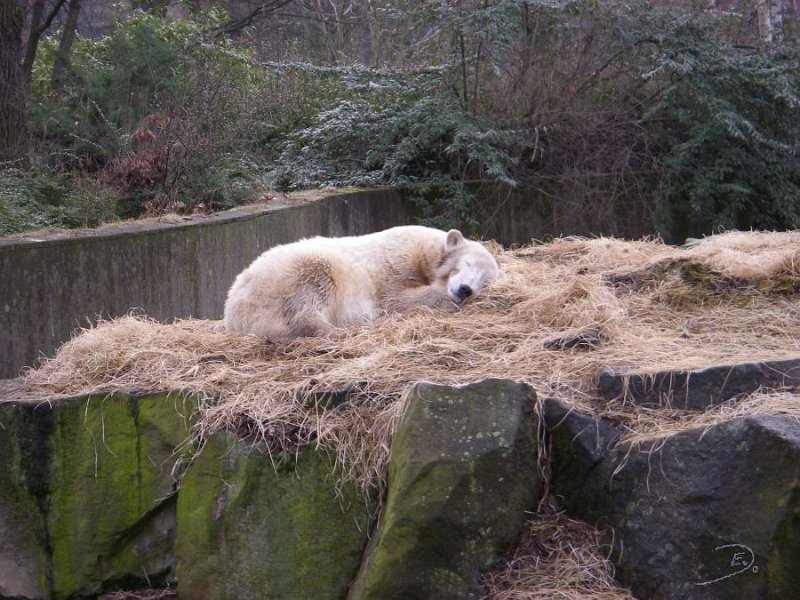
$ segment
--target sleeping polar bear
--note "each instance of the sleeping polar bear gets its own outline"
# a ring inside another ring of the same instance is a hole
[[[227,330],[274,338],[322,335],[332,328],[374,319],[385,312],[405,310],[415,305],[454,307],[480,291],[500,272],[496,260],[480,243],[466,240],[458,230],[443,231],[421,226],[403,226],[361,236],[334,238],[317,237],[275,247],[265,252],[237,277],[229,291],[224,310],[224,324]]]

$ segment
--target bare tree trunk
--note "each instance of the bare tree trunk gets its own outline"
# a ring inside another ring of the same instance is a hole
[[[41,26],[44,9],[45,0],[34,0],[31,5],[30,10],[30,26],[25,47],[25,52],[23,62],[23,69],[26,77],[30,79],[30,76],[41,32]]]
[[[774,40],[774,32],[775,26],[771,0],[757,0],[757,9],[759,29],[759,33],[762,43],[766,45],[772,44]]]
[[[32,0],[30,3],[30,13],[31,13],[29,30],[24,46],[24,57],[22,63],[23,74],[26,81],[26,86],[30,86],[31,75],[40,37],[42,33],[48,29],[57,15],[66,0],[58,0],[49,7],[49,13],[45,13],[46,0]],[[0,0],[3,3],[11,3],[10,0]]]
[[[463,4],[460,0],[458,3],[458,30],[457,34],[459,46],[459,56],[461,71],[462,82],[463,106],[465,110],[469,110],[468,87],[468,76],[465,33],[464,32],[464,23]]]
[[[27,83],[23,68],[23,50],[21,41],[24,23],[24,10],[20,1],[3,0],[0,4],[0,169],[12,163],[26,161],[29,144],[26,118],[27,108]]]
[[[367,53],[367,57],[364,63],[372,67],[378,67],[382,60],[383,56],[381,40],[380,34],[382,29],[374,4],[373,0],[366,0],[366,22],[369,35],[369,47]]]
[[[70,57],[76,33],[78,19],[81,7],[81,0],[70,0],[68,10],[67,16],[59,46],[55,59],[52,74],[52,89],[55,94],[59,94],[63,88],[65,76],[70,64]]]

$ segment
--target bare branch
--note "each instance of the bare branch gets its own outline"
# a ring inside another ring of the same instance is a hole
[[[50,12],[47,17],[39,28],[39,36],[43,33],[48,30],[63,5],[65,4],[66,0],[57,0],[57,1]]]
[[[266,15],[276,11],[292,3],[295,0],[270,0],[250,10],[250,12],[244,16],[229,22],[213,30],[217,37],[234,33],[239,31],[251,25],[258,19]]]

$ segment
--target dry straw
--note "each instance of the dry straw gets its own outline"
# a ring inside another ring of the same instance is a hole
[[[758,359],[780,359],[798,355],[800,340],[800,310],[795,291],[800,288],[800,233],[730,233],[699,240],[687,248],[675,248],[653,240],[631,242],[607,238],[565,238],[508,252],[494,246],[503,275],[481,296],[454,313],[422,308],[333,332],[325,337],[276,342],[226,332],[218,321],[184,320],[167,325],[139,316],[127,316],[78,332],[55,356],[4,388],[3,397],[33,399],[121,390],[143,392],[170,390],[194,393],[204,399],[197,426],[200,436],[223,427],[254,435],[276,450],[314,442],[337,451],[343,471],[366,487],[384,477],[392,428],[401,412],[401,398],[419,380],[458,385],[492,376],[529,382],[541,397],[556,397],[586,411],[622,418],[633,431],[651,411],[601,402],[595,389],[602,368],[653,370],[691,368]],[[330,390],[349,390],[349,401],[329,410],[317,399]],[[661,411],[651,417],[673,425],[683,420]],[[589,343],[569,347],[568,339],[588,334]],[[653,436],[658,424],[640,429]]]
[[[174,589],[148,589],[146,590],[138,590],[134,592],[122,591],[114,592],[105,594],[99,597],[99,600],[175,600],[179,597]]]
[[[634,600],[632,594],[613,580],[614,568],[599,532],[585,523],[571,519],[548,504],[544,504],[529,521],[517,550],[503,565],[485,577],[486,600]]]
[[[503,273],[488,291],[453,313],[422,308],[333,332],[326,337],[277,342],[227,333],[217,321],[183,320],[167,326],[139,316],[126,316],[80,332],[53,357],[0,390],[1,397],[37,400],[58,396],[127,390],[137,392],[172,390],[196,394],[203,399],[196,424],[199,436],[225,427],[255,437],[276,451],[314,443],[335,451],[342,474],[365,487],[384,484],[392,431],[402,411],[403,398],[417,381],[460,385],[490,376],[527,381],[541,398],[556,397],[592,414],[609,416],[622,425],[629,441],[648,442],[689,427],[706,426],[732,416],[762,412],[798,415],[800,406],[794,391],[756,395],[701,415],[644,409],[619,402],[602,403],[595,386],[604,367],[650,371],[700,368],[716,364],[795,357],[800,353],[800,233],[730,233],[700,240],[680,249],[653,240],[627,241],[605,238],[564,238],[511,251],[493,246]],[[348,392],[348,401],[326,409],[326,391]]]

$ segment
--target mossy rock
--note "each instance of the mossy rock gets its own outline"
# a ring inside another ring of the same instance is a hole
[[[28,537],[28,544],[0,547],[0,565],[17,555],[26,556],[25,578],[7,576],[0,572],[1,593],[26,598],[91,596],[120,584],[131,587],[159,582],[171,574],[174,564],[175,500],[176,482],[172,472],[180,457],[176,450],[189,440],[194,402],[179,395],[158,394],[137,398],[121,392],[109,395],[62,399],[49,403],[8,403],[0,405],[0,457],[5,465],[0,493],[0,521],[6,520],[5,537],[11,539]]]
[[[40,456],[36,446],[30,447],[22,440],[27,440],[36,426],[36,421],[31,418],[31,407],[14,403],[0,404],[0,597],[41,598],[49,589],[49,564],[47,530],[43,509],[46,505],[46,469],[30,468],[41,460],[47,461],[47,456]]]
[[[379,525],[350,596],[350,600],[449,599],[481,598],[480,575],[491,568],[499,558],[516,546],[529,512],[535,510],[540,494],[536,447],[537,419],[534,411],[535,393],[526,385],[504,380],[487,380],[459,388],[422,384],[417,386],[409,397],[407,409],[392,444],[388,495]]]
[[[758,599],[800,597],[800,455],[800,423],[789,415],[759,415],[730,419],[711,426],[690,429],[638,446],[619,442],[612,424],[575,412],[572,407],[551,399],[545,403],[545,417],[549,431],[552,467],[551,492],[561,499],[568,513],[605,529],[619,580],[639,598]]]
[[[304,448],[293,454],[269,455],[261,448],[236,439],[231,433],[218,432],[208,439],[183,480],[178,502],[178,532],[176,544],[178,587],[180,597],[196,599],[257,598],[296,600],[319,600],[343,598],[358,569],[376,508],[374,500],[361,493],[353,483],[337,484],[333,457],[322,449]]]

